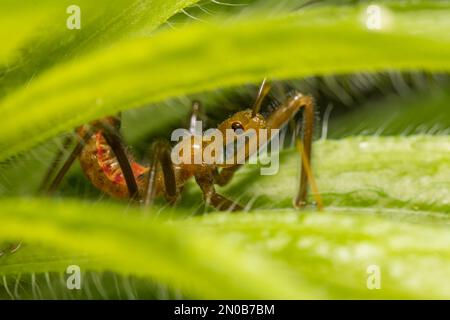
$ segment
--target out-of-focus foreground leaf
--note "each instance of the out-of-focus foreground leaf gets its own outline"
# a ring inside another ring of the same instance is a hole
[[[367,30],[363,17],[366,4],[351,6],[326,6],[268,19],[255,17],[244,20],[236,20],[223,24],[212,23],[196,24],[168,32],[163,32],[152,38],[140,38],[133,41],[119,41],[107,48],[57,66],[47,71],[29,85],[10,94],[0,102],[0,159],[5,159],[53,136],[87,121],[108,114],[177,96],[227,86],[261,80],[265,76],[272,78],[282,78],[361,71],[368,71],[421,69],[431,71],[448,71],[450,67],[448,57],[450,53],[448,30],[450,9],[444,5],[422,4],[410,6],[392,5],[385,17],[390,22],[380,31]]]
[[[320,187],[327,206],[325,212],[292,210],[289,206],[296,188],[294,181],[298,167],[298,155],[290,150],[282,155],[280,174],[264,178],[254,172],[258,167],[246,166],[229,187],[221,191],[236,196],[246,190],[245,195],[237,199],[243,203],[257,197],[252,212],[236,214],[213,212],[203,217],[189,217],[193,207],[180,207],[174,210],[155,208],[147,212],[130,207],[103,203],[92,204],[69,200],[1,199],[0,240],[24,239],[25,249],[0,259],[0,273],[6,276],[21,273],[64,272],[67,264],[78,264],[85,270],[103,271],[111,270],[123,275],[132,274],[152,279],[180,290],[186,296],[209,298],[216,297],[281,298],[446,298],[450,296],[449,271],[450,256],[449,209],[450,172],[448,166],[449,137],[420,136],[407,138],[355,138],[317,143],[314,161]],[[367,289],[368,269],[371,265],[379,266],[382,278],[380,291]],[[155,212],[166,219],[155,219]]]

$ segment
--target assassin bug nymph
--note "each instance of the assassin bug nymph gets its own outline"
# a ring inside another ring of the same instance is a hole
[[[146,205],[150,205],[156,196],[164,196],[170,203],[174,203],[182,192],[183,187],[187,180],[193,177],[202,191],[206,202],[219,210],[238,211],[243,209],[239,204],[216,192],[215,185],[223,186],[229,183],[240,164],[232,165],[213,165],[204,163],[196,164],[173,164],[171,160],[171,148],[169,143],[161,141],[154,142],[151,148],[149,165],[145,166],[137,163],[125,148],[119,132],[121,123],[120,117],[111,116],[91,122],[76,129],[76,144],[74,149],[51,181],[63,152],[59,152],[44,179],[42,189],[52,193],[56,189],[74,161],[78,158],[82,169],[93,185],[105,193],[117,198],[127,198],[139,201]],[[292,119],[299,110],[304,109],[303,117],[302,160],[299,188],[297,196],[294,201],[295,207],[302,207],[306,205],[309,181],[313,179],[309,165],[311,157],[314,117],[314,107],[312,97],[297,93],[285,101],[266,118],[259,113],[263,99],[268,95],[271,86],[264,80],[260,88],[256,99],[251,109],[237,112],[218,126],[219,130],[225,132],[226,129],[241,130],[245,131],[251,128],[257,130],[264,128],[271,129],[279,129]],[[191,114],[191,126],[200,115],[200,104],[194,101]],[[70,136],[64,143],[65,148],[72,144]]]

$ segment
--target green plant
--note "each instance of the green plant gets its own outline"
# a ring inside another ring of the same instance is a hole
[[[81,30],[67,30],[65,24],[67,1],[44,1],[19,7],[15,2],[2,0],[0,18],[8,12],[0,37],[5,46],[0,47],[0,167],[2,179],[0,186],[0,241],[23,239],[24,247],[15,254],[0,257],[0,272],[3,276],[2,298],[36,298],[43,297],[69,298],[164,297],[160,286],[169,285],[169,297],[234,298],[450,298],[450,236],[448,228],[450,188],[449,140],[447,135],[401,137],[401,133],[409,123],[421,124],[424,115],[443,114],[437,119],[429,117],[430,125],[439,122],[444,130],[448,125],[448,88],[435,88],[429,93],[416,93],[407,98],[368,106],[366,110],[330,123],[330,135],[358,134],[363,128],[354,131],[342,129],[363,122],[376,131],[383,123],[383,107],[388,114],[396,106],[400,115],[390,125],[387,132],[395,137],[356,137],[315,142],[314,162],[318,181],[326,206],[325,212],[294,210],[291,205],[300,156],[293,150],[282,151],[279,175],[275,177],[255,177],[255,167],[245,167],[223,192],[252,206],[252,212],[235,215],[215,212],[202,216],[193,216],[202,200],[197,189],[189,185],[186,195],[177,208],[171,209],[159,206],[144,210],[106,199],[94,202],[87,199],[94,192],[84,185],[78,189],[79,170],[73,170],[63,190],[72,198],[44,199],[32,196],[55,147],[49,140],[87,121],[116,112],[151,104],[146,112],[158,112],[170,122],[171,109],[157,108],[155,104],[177,96],[193,95],[206,96],[208,91],[260,81],[264,77],[283,79],[367,71],[373,72],[386,70],[444,72],[450,71],[449,5],[438,1],[381,2],[389,11],[391,22],[389,28],[377,32],[367,29],[360,19],[369,2],[327,3],[292,11],[291,1],[279,12],[270,17],[265,16],[273,1],[250,1],[246,12],[209,2],[199,2],[200,8],[214,7],[216,14],[210,18],[194,5],[199,1],[78,1],[85,19]],[[69,263],[80,265],[91,288],[68,293],[60,279]],[[367,290],[367,266],[377,264],[383,272],[382,290]],[[146,117],[145,127],[158,131],[160,118]],[[14,41],[8,41],[10,36],[6,29],[18,31]],[[176,30],[162,26],[169,18]],[[203,22],[191,20],[186,14],[208,20]]]

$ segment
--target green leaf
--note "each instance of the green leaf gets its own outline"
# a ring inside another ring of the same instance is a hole
[[[325,298],[332,299],[448,299],[450,295],[450,286],[448,265],[450,257],[449,245],[450,241],[448,216],[436,218],[435,224],[430,224],[417,213],[400,210],[395,211],[371,209],[330,208],[323,212],[309,212],[301,214],[290,209],[285,211],[277,209],[232,217],[216,214],[207,216],[200,219],[208,228],[219,234],[227,234],[234,242],[237,247],[243,248],[249,252],[257,252],[270,256],[274,260],[283,260],[294,270],[308,280],[308,285],[321,290]],[[379,267],[381,278],[381,286],[380,290],[369,289],[367,285],[370,274],[370,266]],[[387,214],[392,215],[394,220],[379,218]],[[192,224],[198,225],[198,220]]]
[[[447,137],[418,136],[407,138],[389,138],[363,137],[316,143],[314,162],[319,185],[326,204],[326,212],[318,212],[314,208],[304,211],[293,210],[290,204],[296,188],[294,182],[300,159],[295,151],[283,152],[279,175],[264,177],[254,173],[260,168],[250,165],[245,166],[230,186],[222,190],[242,203],[258,197],[251,212],[235,214],[215,212],[201,217],[189,217],[194,207],[181,204],[177,210],[154,208],[148,211],[104,202],[90,203],[74,200],[0,199],[1,210],[0,240],[23,239],[24,249],[0,259],[0,274],[10,276],[18,273],[57,272],[64,274],[67,264],[78,264],[85,270],[114,271],[123,276],[132,274],[166,284],[188,297],[217,298],[450,298],[450,269],[446,268],[450,261],[449,205],[450,175],[448,164],[449,141]],[[369,265],[376,265],[381,269],[382,290],[368,290],[367,285]],[[188,199],[195,198],[191,189]],[[382,190],[373,194],[366,190]]]
[[[198,1],[122,0],[78,1],[82,10],[82,30],[69,31],[65,27],[67,1],[20,2],[0,0],[2,27],[0,31],[0,191],[3,196],[0,200],[0,250],[10,242],[24,241],[21,250],[0,256],[0,298],[116,298],[157,297],[278,299],[283,298],[450,298],[450,247],[449,224],[450,200],[449,136],[350,137],[346,139],[318,141],[314,144],[313,168],[326,209],[319,213],[313,206],[300,212],[292,208],[299,168],[299,155],[294,149],[281,152],[279,173],[275,176],[260,176],[260,167],[248,165],[238,172],[230,185],[218,190],[252,210],[234,215],[205,209],[198,186],[190,182],[177,208],[155,206],[147,210],[134,205],[101,198],[93,203],[85,200],[88,183],[77,167],[64,181],[75,199],[24,198],[18,195],[33,193],[55,146],[32,147],[88,121],[119,111],[164,102],[160,107],[144,114],[136,109],[137,120],[123,123],[133,127],[129,140],[145,140],[145,125],[157,132],[178,113],[182,117],[190,103],[186,95],[206,96],[205,91],[259,81],[264,77],[283,79],[357,72],[424,70],[433,74],[450,71],[449,3],[436,1],[380,1],[384,28],[380,30],[367,30],[364,19],[369,1],[332,1],[301,8],[296,0],[274,10],[276,1],[250,1],[249,10],[220,8],[221,15],[208,17],[208,4],[187,8]],[[425,125],[444,133],[448,126],[448,87],[368,104],[361,113],[331,120],[329,137],[365,133],[398,134],[412,125],[416,134]],[[83,288],[79,293],[68,292],[65,282],[66,268],[73,263],[83,268]],[[369,290],[370,266],[377,266],[381,273],[381,290]],[[173,30],[161,25],[181,11],[172,21]],[[395,111],[397,118],[386,123],[385,115]],[[158,293],[159,288],[168,286],[168,295]],[[116,284],[123,280],[123,292]],[[229,112],[225,105],[220,111]]]
[[[355,135],[400,135],[423,134],[445,134],[449,132],[450,124],[450,114],[447,110],[450,99],[450,92],[449,88],[432,88],[427,92],[423,92],[419,94],[410,92],[406,97],[393,96],[377,102],[370,102],[360,107],[356,114],[351,114],[330,120],[328,129],[330,138],[332,138]]]
[[[195,24],[169,32],[164,32],[152,38],[142,38],[131,41],[119,41],[113,46],[93,53],[71,62],[60,64],[33,81],[30,85],[7,96],[0,104],[0,159],[5,159],[53,136],[90,120],[119,111],[166,99],[174,96],[259,80],[265,76],[281,78],[360,71],[375,71],[395,68],[400,70],[421,69],[432,71],[449,71],[450,39],[447,32],[450,12],[448,7],[421,4],[410,9],[395,5],[390,12],[391,25],[380,32],[368,31],[361,19],[365,6],[338,6],[313,9],[270,19],[255,18],[224,24],[209,23]]]
[[[197,297],[220,298],[305,298],[309,289],[299,278],[295,284],[290,281],[297,278],[281,264],[265,259],[259,255],[243,252],[200,228],[185,230],[183,222],[169,224],[156,220],[147,214],[155,211],[145,212],[130,208],[126,215],[122,206],[84,204],[66,199],[62,202],[40,200],[4,199],[0,201],[2,206],[0,233],[1,239],[8,240],[20,237],[26,244],[36,242],[67,252],[82,252],[96,256],[95,260],[88,262],[74,258],[67,260],[83,267],[111,270],[125,274],[131,273],[140,276],[148,276],[171,285]],[[3,260],[0,273],[43,271],[32,263],[8,266],[9,260]],[[47,271],[55,271],[54,267],[61,268],[61,261],[55,264],[49,263]],[[280,271],[275,276],[272,271],[276,269]],[[65,272],[65,267],[59,272]],[[312,291],[313,297],[317,294]],[[44,213],[41,208],[46,208]]]
[[[66,21],[71,14],[66,11],[74,2],[67,0],[60,1],[46,0],[37,2],[25,1],[18,9],[16,1],[2,0],[0,4],[3,10],[0,14],[0,18],[3,22],[0,32],[0,40],[4,45],[0,49],[0,70],[3,76],[0,80],[1,87],[0,91],[3,95],[17,86],[30,82],[41,73],[63,61],[73,59],[100,48],[110,45],[116,41],[139,37],[148,36],[159,26],[180,10],[198,1],[196,0],[145,0],[141,1],[131,0],[100,0],[96,1],[80,0],[75,3],[80,9],[80,15],[81,29],[71,30],[67,27]],[[11,39],[10,30],[15,30],[15,37]]]
[[[325,204],[334,207],[393,208],[442,212],[450,212],[450,167],[450,142],[448,136],[413,136],[408,138],[396,137],[354,137],[337,140],[323,140],[316,142],[313,157],[314,170],[318,176],[317,184]],[[249,165],[237,173],[232,186],[224,188],[224,192],[232,196],[241,198],[244,203],[252,202],[257,207],[274,208],[291,208],[294,190],[292,183],[285,183],[299,175],[299,156],[294,149],[281,154],[279,172],[274,176],[260,176],[259,167]]]

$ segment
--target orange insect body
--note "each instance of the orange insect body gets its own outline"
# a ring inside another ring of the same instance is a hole
[[[110,147],[107,143],[100,130],[95,135],[95,141],[97,153],[97,158],[99,165],[108,179],[117,184],[121,184],[125,185],[125,179],[119,164]],[[133,173],[136,178],[147,172],[149,168],[142,166],[135,161],[131,161],[131,166]]]
[[[86,143],[79,156],[80,165],[84,173],[94,186],[103,192],[115,198],[129,198],[128,190],[124,176],[118,161],[111,148],[106,141],[101,130],[98,130]],[[140,196],[144,194],[148,177],[149,168],[136,162],[130,154],[127,154],[139,191]],[[187,164],[173,165],[178,187],[182,188],[185,183],[193,174],[192,165]],[[156,173],[156,195],[160,195],[165,194],[165,188],[162,170],[158,167]],[[79,135],[86,132],[86,128],[83,127],[78,130]]]
[[[87,141],[79,156],[80,165],[85,174],[94,186],[113,197],[120,198],[126,198],[129,196],[127,186],[121,169],[117,159],[100,131],[98,131]],[[139,187],[139,189],[143,188],[143,182],[142,175],[149,169],[140,165],[130,158],[132,164],[133,172]]]
[[[102,133],[98,121],[94,121],[90,125],[79,128],[78,135],[84,135],[87,131],[89,126],[95,129],[95,133],[91,137],[86,143],[79,156],[80,163],[83,171],[92,184],[100,190],[109,195],[116,198],[129,198],[128,190],[124,176],[117,159]],[[212,141],[204,140],[202,136],[200,146],[196,145],[193,137],[191,149],[191,163],[172,164],[174,170],[178,194],[188,179],[195,175],[196,172],[203,169],[204,164],[194,164],[194,159],[200,154],[201,158],[204,148]],[[226,129],[231,128],[233,123],[239,123],[244,130],[253,129],[257,131],[266,128],[266,120],[259,114],[252,116],[252,110],[244,110],[223,121],[217,128],[226,136]],[[137,184],[140,196],[144,196],[150,168],[137,163],[130,154],[127,154],[131,168]],[[155,195],[165,195],[165,187],[163,173],[159,164],[156,171],[156,176]],[[114,127],[114,117],[107,117],[101,120],[103,123],[107,123]],[[232,165],[226,163],[215,165],[208,164],[209,168],[217,167],[224,168]]]
[[[203,158],[205,148],[218,139],[201,135],[200,141],[196,136],[192,136],[190,154],[184,154],[186,146],[184,139],[171,151],[169,144],[159,141],[155,142],[152,147],[153,157],[150,166],[143,166],[136,162],[123,146],[120,136],[120,117],[106,117],[78,128],[77,132],[82,141],[78,143],[71,155],[56,176],[49,188],[53,192],[77,155],[83,171],[92,184],[104,193],[116,198],[128,198],[141,201],[146,205],[150,204],[155,196],[164,196],[172,205],[181,193],[186,182],[193,176],[201,189],[205,200],[219,210],[239,211],[243,209],[240,205],[221,195],[215,191],[214,185],[224,186],[230,181],[234,173],[240,166],[239,162],[211,163]],[[259,113],[262,100],[268,93],[269,87],[264,80],[252,109],[238,112],[221,123],[217,128],[226,139],[219,143],[228,156],[228,148],[237,148],[233,142],[229,142],[228,129],[235,133],[234,139],[245,132],[255,133],[252,143],[256,137],[257,149],[260,141],[259,133],[265,134],[264,140],[271,139],[272,129],[279,129],[289,121],[303,107],[305,127],[303,131],[304,159],[300,179],[300,188],[294,203],[297,208],[306,205],[308,186],[307,172],[309,167],[314,117],[314,105],[311,97],[297,93],[282,104],[266,118]],[[199,103],[194,101],[191,119],[191,133],[199,112]],[[245,159],[256,152],[249,140],[243,148]],[[171,158],[172,154],[176,149],[180,152],[178,160],[185,161],[176,165]],[[206,155],[215,157],[216,150]],[[269,132],[260,132],[261,129],[269,129]]]

